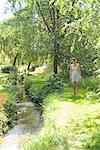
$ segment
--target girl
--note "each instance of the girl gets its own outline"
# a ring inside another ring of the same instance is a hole
[[[81,78],[82,78],[81,75],[80,66],[78,62],[77,64],[77,59],[76,58],[72,58],[72,59],[70,67],[70,79],[71,79],[73,83],[74,95],[77,96],[78,88],[78,83]]]

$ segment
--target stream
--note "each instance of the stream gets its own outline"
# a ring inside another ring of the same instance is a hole
[[[18,107],[18,117],[19,115],[17,122],[17,124],[7,132],[3,138],[3,141],[1,145],[0,143],[0,150],[18,150],[22,149],[25,143],[30,137],[34,137],[34,135],[39,129],[41,125],[40,112],[37,107],[36,107],[34,103],[33,103],[28,99],[26,98],[20,101],[16,104]]]

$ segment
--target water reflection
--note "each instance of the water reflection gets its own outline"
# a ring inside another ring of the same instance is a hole
[[[26,102],[21,102],[16,104],[19,108],[18,110],[19,118],[17,122],[17,125],[13,127],[13,128],[9,130],[7,134],[5,135],[3,139],[3,143],[0,146],[0,150],[19,150],[21,149],[20,145],[23,146],[22,142],[25,143],[21,140],[25,138],[24,137],[28,135],[29,136],[33,136],[36,131],[40,128],[40,113],[37,108],[36,108],[32,102],[30,102],[24,101]]]

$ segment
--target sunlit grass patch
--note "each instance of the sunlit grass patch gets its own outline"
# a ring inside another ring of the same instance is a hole
[[[86,103],[81,105],[77,104],[72,108],[71,109],[69,112],[71,112],[69,121],[67,125],[66,124],[66,128],[68,133],[69,140],[68,140],[70,144],[71,146],[72,144],[72,149],[75,150],[84,150],[86,145],[91,137],[95,134],[96,134],[98,130],[99,133],[100,121],[98,117],[100,113],[100,109],[99,111],[100,105],[98,104],[92,104]]]
[[[22,139],[19,141],[20,149],[22,149],[23,148],[27,141],[32,139],[34,135],[31,133],[28,133],[20,135],[19,139]]]
[[[48,79],[42,74],[36,74],[32,75],[28,77],[27,77],[25,86],[26,85],[27,85],[26,88],[26,89],[30,87],[31,84],[32,88],[34,88],[36,90],[41,88],[46,81]]]
[[[25,150],[69,150],[67,141],[67,137],[65,133],[64,131],[64,133],[61,131],[56,129],[46,130],[44,129],[46,128],[42,129],[40,133],[33,138],[34,139],[30,141],[26,147]]]

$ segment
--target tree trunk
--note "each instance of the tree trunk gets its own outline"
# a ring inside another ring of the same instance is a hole
[[[14,59],[13,66],[17,65],[16,64],[17,59],[18,57],[18,53],[17,53]]]
[[[45,18],[39,3],[37,2],[36,2],[40,13],[42,17],[44,23],[47,28],[49,33],[53,33],[55,38],[54,43],[54,56],[53,60],[54,58],[53,63],[54,74],[57,75],[58,71],[58,64],[59,54],[60,48],[59,39],[59,10],[57,8],[56,9],[54,5],[55,1],[52,3],[52,13],[50,9],[51,22],[53,26],[52,25],[52,29],[51,27],[46,19],[47,18]],[[56,33],[57,31],[58,33],[58,34]]]
[[[57,36],[56,34],[55,36],[54,47],[54,61],[53,65],[54,69],[54,74],[57,75],[58,73],[58,64],[59,54],[60,48],[59,39],[59,11],[60,10],[56,9],[56,22],[54,22],[54,31],[56,27],[58,32]]]
[[[58,62],[59,56],[58,58],[59,54],[59,51],[60,47],[59,42],[58,44],[55,40],[54,47],[54,64],[53,62],[54,74],[57,75],[58,73]]]
[[[30,61],[28,65],[27,70],[29,70],[30,69],[31,61]]]

